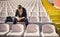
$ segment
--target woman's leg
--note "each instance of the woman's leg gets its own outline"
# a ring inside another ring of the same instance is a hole
[[[15,17],[13,23],[14,24],[18,23],[17,22],[17,19]]]
[[[26,18],[25,18],[21,20],[21,22],[25,22],[26,28],[28,24],[28,19]]]

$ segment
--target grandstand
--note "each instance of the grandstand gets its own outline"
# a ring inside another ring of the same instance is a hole
[[[0,0],[0,37],[59,37],[59,34],[58,34],[60,32],[60,21],[59,21],[59,18],[60,16],[57,17],[57,15],[60,15],[59,12],[60,12],[60,9],[55,8],[52,4],[53,4],[53,1],[52,0]],[[18,22],[16,25],[13,24],[13,22],[8,22],[8,23],[5,23],[5,21],[7,16],[11,16],[13,19],[14,21],[15,13],[18,6],[18,5],[22,5],[23,7],[26,8],[27,11],[27,15],[28,17],[27,18],[28,18],[29,23],[28,26],[26,27],[24,23],[21,22]],[[57,10],[55,11],[55,10]],[[54,13],[55,12],[55,13]],[[59,25],[58,24],[59,24]],[[58,30],[58,31],[57,30]],[[58,32],[58,33],[57,33]]]

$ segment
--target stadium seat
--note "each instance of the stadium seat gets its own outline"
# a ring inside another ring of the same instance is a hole
[[[36,24],[29,24],[26,29],[25,34],[24,32],[24,37],[40,37],[39,30],[39,26]]]
[[[1,12],[1,17],[7,17],[8,16],[6,7],[3,7],[2,11]]]
[[[1,36],[4,35],[9,32],[9,25],[7,24],[0,24],[0,34]]]
[[[42,37],[58,37],[60,36],[56,33],[55,26],[51,24],[44,24],[42,27],[42,32],[41,33]]]
[[[0,23],[5,23],[6,18],[4,17],[0,17]]]
[[[21,24],[15,24],[17,25],[12,25],[12,30],[10,30],[10,31],[7,35],[7,37],[22,37],[22,36],[24,32],[24,26]]]
[[[41,17],[42,24],[43,23],[48,23],[49,21],[50,20],[46,17]]]
[[[31,16],[31,12],[28,11],[27,14],[28,18],[29,17]]]
[[[39,16],[39,13],[37,12],[32,12],[32,16]]]
[[[48,16],[44,13],[46,12],[40,12],[40,17],[45,17]]]
[[[29,22],[32,23],[38,23],[39,21],[39,17],[37,16],[30,16],[30,18]]]

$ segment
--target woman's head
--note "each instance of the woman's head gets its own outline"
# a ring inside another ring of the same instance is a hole
[[[21,12],[22,12],[22,6],[20,5],[18,5],[18,11]]]
[[[23,7],[20,5],[18,5],[18,9],[21,9]]]

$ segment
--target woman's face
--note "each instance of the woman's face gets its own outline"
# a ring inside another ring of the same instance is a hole
[[[20,12],[24,11],[22,9],[22,8],[17,10]]]

